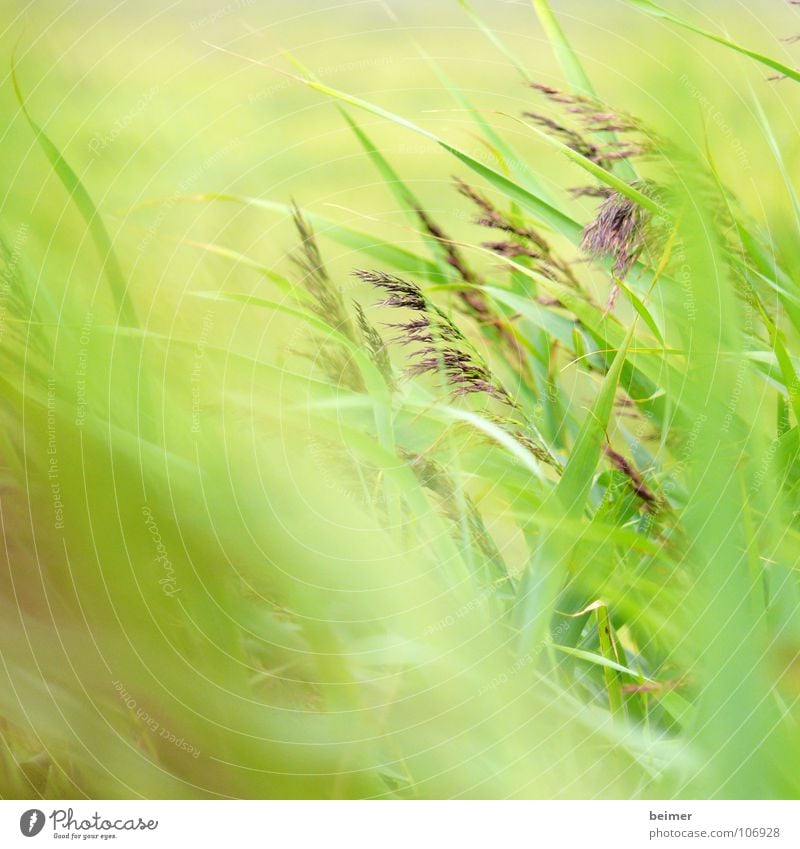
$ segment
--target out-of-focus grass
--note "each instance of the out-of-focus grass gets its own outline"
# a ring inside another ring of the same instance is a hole
[[[797,170],[794,82],[766,82],[766,69],[618,4],[612,10],[577,3],[556,9],[590,80],[608,105],[641,116],[660,134],[659,152],[635,167],[660,184],[666,224],[629,275],[615,310],[607,315],[608,271],[585,262],[573,243],[598,203],[565,192],[591,178],[512,116],[541,104],[510,62],[457,6],[392,4],[400,26],[378,5],[302,10],[232,3],[228,14],[201,12],[192,4],[106,14],[84,5],[71,17],[37,2],[2,35],[7,57],[17,39],[17,71],[27,106],[77,174],[108,225],[137,319],[121,318],[92,235],[4,83],[3,176],[2,401],[4,571],[2,575],[2,793],[8,796],[735,796],[796,796],[797,651],[796,466],[797,218],[787,177]],[[516,399],[516,409],[480,392],[454,401],[437,379],[401,380],[402,351],[393,346],[394,378],[386,382],[380,346],[351,311],[354,296],[378,335],[410,315],[375,307],[376,292],[348,274],[354,267],[393,272],[425,288],[424,315],[455,321],[448,341],[481,359]],[[526,257],[504,260],[475,245],[491,236],[471,222],[475,209],[450,186],[456,171],[523,227],[541,228],[578,280],[578,287]],[[529,4],[483,3],[475,8],[537,81],[568,88]],[[466,152],[466,162],[374,110],[345,109],[371,141],[360,140],[320,93],[230,52],[294,71],[299,63],[329,86],[403,116]],[[723,15],[733,37],[776,57],[792,50],[775,39],[792,33],[792,11],[776,3],[759,31],[738,7]],[[307,258],[303,274],[285,257],[298,241],[285,206],[292,197],[311,212],[329,281]],[[480,278],[467,279],[415,214],[417,203],[465,247],[460,257]],[[511,182],[479,180],[468,166],[502,169],[494,131],[521,157]],[[541,225],[539,186],[567,223],[555,237]],[[356,251],[354,237],[335,239],[320,216],[374,235]],[[423,52],[459,87],[455,99]],[[688,14],[717,33],[701,7]],[[465,97],[493,131],[472,120]]]

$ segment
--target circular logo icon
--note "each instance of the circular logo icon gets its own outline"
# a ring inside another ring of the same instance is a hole
[[[31,809],[24,812],[20,818],[20,829],[22,834],[28,837],[37,836],[44,826],[45,822],[45,815],[41,810],[35,809]]]

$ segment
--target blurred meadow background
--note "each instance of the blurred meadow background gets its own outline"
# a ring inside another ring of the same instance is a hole
[[[0,506],[4,543],[0,590],[0,796],[12,798],[634,798],[796,798],[800,685],[797,494],[800,298],[798,87],[800,8],[783,0],[682,2],[458,0],[365,2],[3,2],[2,56],[0,358]],[[653,12],[665,8],[680,20],[755,52],[751,57]],[[614,132],[635,133],[636,156],[612,158]],[[607,202],[613,232],[582,237]],[[359,99],[359,104],[303,84],[299,76]]]

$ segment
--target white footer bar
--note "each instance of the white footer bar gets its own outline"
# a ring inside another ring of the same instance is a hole
[[[455,846],[459,849],[520,849],[577,845],[579,841],[591,841],[592,849],[639,849],[643,847],[771,847],[785,849],[800,847],[800,802],[750,801],[657,802],[493,801],[205,801],[94,801],[51,802],[41,801],[0,801],[0,847],[80,844],[149,847],[223,846],[227,849],[238,847],[320,847],[345,845],[350,849],[423,849]]]

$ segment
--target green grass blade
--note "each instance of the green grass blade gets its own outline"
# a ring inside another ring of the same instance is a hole
[[[604,658],[617,666],[621,666],[616,643],[608,610],[607,605],[599,605],[596,611],[597,625],[600,649],[600,653]],[[619,669],[615,668],[609,664],[604,664],[604,675],[611,713],[618,716],[624,713],[624,700],[619,673]]]
[[[430,235],[421,223],[420,213],[423,209],[423,205],[410,188],[400,177],[369,137],[359,126],[344,108],[340,108],[341,114],[376,168],[397,202],[427,246],[430,254],[438,264],[439,275],[444,278],[452,277],[453,270],[446,261],[445,253],[442,244]]]
[[[431,66],[438,77],[460,106],[467,111],[484,136],[485,142],[505,171],[527,189],[549,203],[553,203],[549,194],[524,163],[524,158],[503,139],[467,97],[461,89],[452,82],[432,56],[418,46],[419,51]]]
[[[779,170],[787,191],[796,220],[800,223],[800,199],[793,182],[793,178],[787,166],[785,157],[771,124],[769,118],[751,86],[752,102],[760,125],[763,131]]]
[[[547,0],[532,0],[532,4],[548,39],[552,46],[560,65],[569,84],[574,91],[586,97],[597,99],[597,94],[582,65],[551,9]]]
[[[319,82],[291,74],[293,79],[327,96],[374,114],[433,141],[491,184],[510,199],[519,203],[521,207],[537,217],[541,221],[577,244],[582,237],[582,228],[575,220],[551,205],[535,194],[493,169],[485,165],[466,152],[440,138],[434,133],[423,128],[403,117],[356,96],[341,91]]]
[[[667,215],[666,211],[653,200],[634,188],[627,182],[568,146],[539,128],[515,116],[507,115],[512,119],[518,121],[544,141],[560,151],[592,176],[609,187],[633,201],[654,214]]]
[[[215,243],[200,242],[183,238],[180,243],[203,251],[230,261],[235,264],[251,268],[273,283],[284,293],[301,302],[314,303],[307,290],[293,283],[283,275],[278,273],[256,260],[240,252]]]
[[[246,294],[231,292],[194,292],[194,296],[213,300],[235,302],[272,310],[302,320],[306,325],[338,343],[347,350],[360,370],[369,393],[379,402],[375,409],[375,417],[380,443],[388,451],[394,451],[394,437],[391,419],[391,396],[383,376],[361,347],[353,343],[349,338],[309,311],[283,303]]]
[[[15,65],[12,61],[11,74],[14,91],[24,116],[38,143],[59,179],[86,223],[100,257],[104,271],[122,323],[132,327],[138,326],[135,311],[128,294],[127,284],[107,230],[96,207],[83,183],[49,137],[28,112],[16,73]]]
[[[357,123],[345,108],[337,103],[337,109],[377,170],[384,182],[415,229],[420,225],[420,212],[423,208],[423,204],[400,176],[368,135]],[[442,247],[431,235],[423,230],[419,233],[428,247],[431,254],[440,264],[443,277],[449,276],[448,267],[442,256]],[[285,57],[309,79],[319,82],[319,78],[308,68],[289,52],[284,52]]]
[[[653,316],[642,301],[626,284],[623,280],[615,278],[615,282],[621,289],[636,311],[651,331],[656,339],[663,346],[667,345]]]
[[[422,204],[369,137],[345,110],[341,110],[344,119],[395,198],[399,206],[407,212],[411,221],[418,226],[419,220],[416,212],[422,208]]]
[[[523,79],[530,80],[530,75],[522,63],[511,50],[482,19],[467,0],[458,0],[459,4],[470,18],[489,40],[512,64]]]
[[[751,294],[767,331],[779,369],[783,378],[787,396],[795,417],[796,423],[800,424],[800,382],[792,360],[786,347],[781,329],[776,325],[764,307],[756,292],[751,289]]]
[[[625,337],[613,360],[611,367],[605,376],[592,410],[583,425],[557,488],[557,493],[567,514],[574,518],[584,510],[587,498],[606,437],[606,431],[612,412],[615,395],[631,341],[634,337],[635,323],[633,323],[627,332]]]
[[[606,437],[606,430],[611,416],[615,396],[635,327],[634,322],[626,334],[602,383],[592,409],[586,417],[555,490],[554,496],[564,516],[569,519],[577,519],[584,511]],[[562,586],[574,540],[573,536],[557,528],[543,539],[535,542],[536,550],[522,579],[515,612],[515,619],[519,634],[519,649],[522,655],[544,640],[551,615]]]
[[[703,29],[673,14],[649,0],[626,0],[627,3],[654,17],[666,20],[673,24],[703,37],[748,57],[793,80],[800,81],[800,72],[776,60]]]
[[[342,245],[398,270],[420,277],[435,283],[442,283],[442,272],[435,262],[364,232],[339,224],[320,214],[303,210],[304,216],[314,228],[317,235],[326,237]],[[136,209],[159,203],[182,201],[199,203],[212,202],[234,203],[291,216],[293,207],[289,204],[249,196],[220,193],[203,193],[170,198],[139,205]]]
[[[532,0],[533,6],[547,37],[551,44],[567,81],[575,92],[595,100],[599,100],[595,89],[574,49],[564,33],[547,0]],[[628,181],[636,180],[637,174],[635,169],[628,159],[619,160],[618,167]],[[609,140],[616,140],[616,134],[612,132],[605,134]]]
[[[589,651],[560,644],[552,643],[552,648],[563,653],[601,667],[630,675],[632,677],[638,681],[647,682],[652,680],[630,668],[604,655]]]

